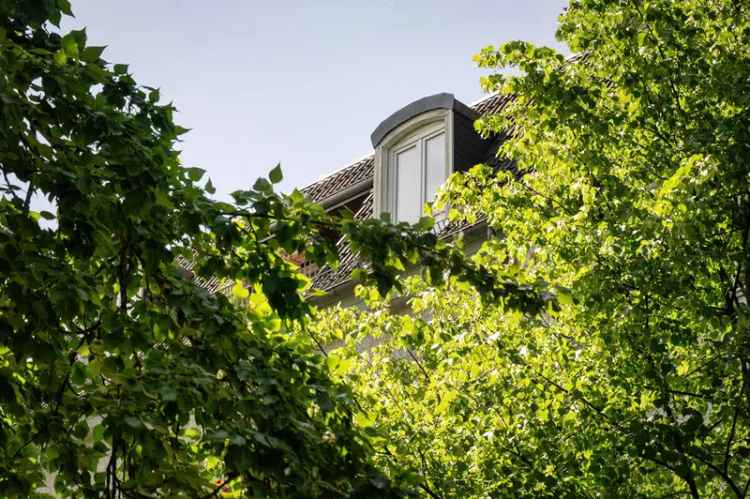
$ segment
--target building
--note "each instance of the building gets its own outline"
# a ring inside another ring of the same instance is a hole
[[[343,167],[303,188],[302,192],[312,201],[321,204],[329,214],[349,209],[356,219],[366,219],[387,212],[394,221],[416,222],[422,214],[423,205],[433,199],[437,190],[451,173],[464,171],[481,162],[496,168],[511,168],[511,163],[497,157],[498,149],[507,136],[501,133],[484,139],[474,129],[475,119],[499,112],[511,99],[509,95],[492,94],[468,106],[457,100],[451,93],[441,93],[419,99],[394,112],[379,124],[371,134],[372,153]],[[351,272],[363,264],[346,241],[333,231],[328,236],[337,244],[340,262],[337,270],[328,267],[318,268],[293,256],[289,256],[312,281],[313,288],[325,292],[323,296],[310,297],[311,301],[323,307],[339,303],[345,306],[358,304],[353,292],[356,283],[351,278]],[[451,223],[438,219],[436,229],[441,237],[450,237],[463,232],[467,251],[475,250],[487,235],[485,223],[480,222],[472,225]],[[216,278],[202,278],[193,272],[194,262],[178,255],[177,262],[187,277],[211,293],[228,292],[233,282]]]
[[[423,204],[432,201],[437,190],[452,172],[464,171],[478,163],[485,163],[497,168],[511,166],[497,159],[497,151],[505,136],[498,135],[484,139],[476,132],[473,125],[477,118],[498,112],[509,100],[509,96],[492,94],[469,106],[458,101],[452,94],[442,93],[419,99],[394,112],[379,124],[371,135],[373,153],[346,166],[302,189],[303,193],[311,200],[321,204],[330,214],[342,210],[351,210],[357,219],[364,219],[388,212],[394,221],[416,222],[421,217]],[[313,298],[318,305],[325,306],[337,303],[352,305],[356,301],[353,295],[354,283],[349,275],[362,264],[344,239],[332,234],[337,240],[341,265],[337,270],[303,265],[303,272],[312,278],[314,288],[324,291],[326,296]],[[487,233],[484,224],[459,225],[438,221],[436,228],[441,236],[448,237],[460,231],[471,240],[481,241]]]

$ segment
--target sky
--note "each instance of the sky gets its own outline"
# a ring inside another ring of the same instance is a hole
[[[216,197],[226,198],[230,192],[250,186],[279,162],[286,176],[280,187],[285,191],[304,186],[372,152],[369,135],[386,116],[414,100],[439,92],[449,92],[468,105],[483,96],[478,79],[487,72],[477,68],[471,57],[486,45],[521,39],[566,51],[554,38],[557,17],[567,2],[560,0],[370,0],[263,1],[247,0],[72,0],[75,19],[68,18],[61,27],[65,30],[86,27],[89,45],[108,45],[103,57],[112,63],[126,63],[138,83],[159,88],[163,102],[173,101],[179,111],[174,120],[191,130],[180,145],[184,165],[204,168],[217,189]]]

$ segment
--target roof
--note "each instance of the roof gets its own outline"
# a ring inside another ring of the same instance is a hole
[[[499,94],[491,94],[477,101],[470,106],[473,110],[477,112],[480,116],[484,116],[497,113],[505,107],[512,99],[512,95],[506,94],[505,95]]]
[[[339,258],[339,266],[335,270],[328,266],[324,267],[312,276],[313,287],[325,291],[330,290],[350,280],[350,276],[353,270],[361,265],[358,255],[354,253],[345,238],[341,238],[337,243],[337,247]],[[374,194],[370,191],[362,206],[354,215],[354,219],[365,219],[373,216]]]
[[[372,181],[374,174],[374,155],[371,154],[327,176],[302,189],[302,192],[311,200],[319,203],[331,197],[365,181]]]
[[[182,255],[178,255],[175,260],[178,265],[183,271],[188,279],[193,281],[196,286],[206,289],[210,294],[218,293],[222,293],[232,286],[232,282],[226,279],[222,279],[214,277],[207,279],[197,275],[194,271],[195,261],[194,259],[189,259]]]
[[[303,188],[302,192],[313,202],[329,205],[338,200],[342,201],[366,194],[363,204],[354,215],[354,219],[366,219],[373,216],[374,206],[373,180],[374,176],[374,154],[370,154],[357,160]],[[339,255],[339,265],[336,270],[326,266],[314,272],[312,276],[313,287],[323,291],[330,291],[349,282],[352,271],[363,265],[346,240],[342,237],[337,243]],[[177,263],[186,273],[187,277],[193,280],[197,286],[204,288],[211,293],[225,292],[232,285],[228,280],[214,278],[206,279],[196,275],[193,271],[194,262],[182,256],[177,256]],[[511,99],[510,95],[491,94],[468,107],[471,112],[481,117],[499,112]],[[497,151],[507,136],[501,134],[491,138],[491,142],[484,162],[496,168],[514,168],[510,161],[497,157]],[[436,224],[436,229],[443,237],[467,229],[472,225],[464,223],[450,223],[445,222]],[[437,94],[444,99],[446,94]]]
[[[354,219],[365,219],[373,216],[373,202],[374,154],[370,154],[303,188],[302,192],[312,201],[323,204],[340,197],[351,190],[352,197],[368,191],[367,196],[362,206],[355,215]],[[363,264],[352,251],[346,240],[342,238],[338,243],[340,263],[338,269],[323,267],[312,275],[313,287],[323,291],[330,291],[349,282],[351,273],[356,268]],[[470,105],[470,109],[481,117],[499,112],[511,99],[509,95],[492,94]],[[510,161],[497,158],[497,152],[506,135],[493,136],[485,161],[486,163],[496,168],[512,168]],[[463,225],[449,223],[438,226],[441,235],[453,234],[468,227]]]
[[[324,177],[300,190],[313,202],[321,203],[337,195],[358,184],[363,184],[367,181],[372,182],[374,175],[374,154],[370,154]],[[508,95],[492,94],[472,104],[470,108],[481,117],[499,112],[512,98]],[[493,163],[497,147],[491,147],[489,160]],[[497,140],[498,144],[493,144],[493,146],[499,145],[502,140]]]

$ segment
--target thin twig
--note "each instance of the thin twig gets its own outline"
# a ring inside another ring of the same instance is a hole
[[[423,366],[419,360],[412,351],[408,348],[406,348],[406,350],[409,355],[412,359],[417,365],[421,371],[425,378],[428,383],[431,381],[429,376],[426,370]]]
[[[236,479],[240,476],[239,473],[234,472],[230,472],[227,479],[222,483],[217,486],[212,492],[202,497],[202,499],[210,499],[214,497],[218,497],[218,495],[223,489],[223,488]]]
[[[30,207],[30,203],[32,195],[33,195],[34,189],[33,183],[30,180],[29,183],[27,190],[26,195],[23,206],[23,211],[26,215],[28,212]]]

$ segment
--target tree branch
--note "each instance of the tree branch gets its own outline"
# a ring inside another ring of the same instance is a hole
[[[407,353],[408,353],[411,358],[417,365],[421,371],[425,378],[428,383],[430,382],[430,378],[429,375],[419,360],[411,350],[412,349],[406,348]]]
[[[213,491],[206,495],[200,499],[210,499],[219,495],[223,489],[223,488],[236,479],[240,476],[238,472],[228,472],[228,477],[224,482],[215,487]]]
[[[432,490],[425,484],[421,482],[418,486],[423,490],[431,497],[434,499],[442,499],[441,497]]]
[[[685,451],[685,454],[692,457],[696,459],[707,466],[711,469],[727,483],[738,498],[743,498],[744,496],[743,492],[739,489],[732,479],[717,466],[713,463],[705,459],[701,456],[697,454],[691,452]]]
[[[23,206],[23,210],[24,214],[27,214],[29,210],[30,206],[31,197],[32,197],[34,191],[34,187],[32,182],[30,179],[29,184],[27,190],[26,195]]]
[[[4,169],[3,168],[2,172],[5,182],[7,186],[7,189],[13,197],[15,199],[20,202],[22,202],[22,199],[17,195],[15,191],[17,187],[11,184]]]
[[[723,469],[724,474],[728,474],[728,469],[731,456],[731,447],[735,436],[738,417],[740,412],[742,392],[744,392],[745,378],[743,381],[739,396],[737,397],[735,411],[734,411],[730,433],[727,439],[724,456]],[[741,365],[744,361],[741,357],[739,361]]]

